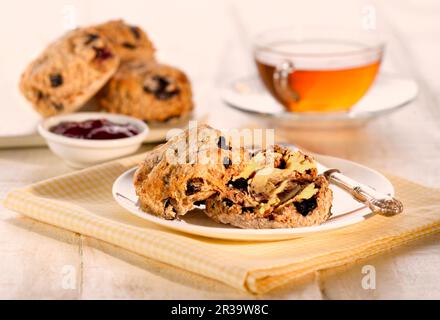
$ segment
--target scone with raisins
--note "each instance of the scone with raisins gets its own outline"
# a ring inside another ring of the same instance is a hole
[[[121,20],[114,20],[96,26],[96,28],[106,36],[112,44],[117,54],[121,60],[121,62],[125,62],[133,60],[148,62],[154,59],[155,48],[147,35],[140,27],[128,24]]]
[[[145,160],[139,167],[134,176],[134,183],[140,206],[145,211],[167,219],[174,219],[187,213],[197,204],[202,203],[206,205],[205,213],[216,222],[233,225],[242,228],[289,228],[315,225],[323,223],[331,216],[332,192],[325,177],[317,175],[316,163],[311,157],[299,151],[295,151],[276,145],[271,149],[254,152],[241,147],[235,148],[230,139],[226,138],[219,131],[207,126],[203,126],[186,131],[148,153]]]
[[[119,59],[110,41],[96,28],[84,28],[71,31],[50,45],[26,68],[20,79],[20,90],[42,116],[47,117],[58,114],[76,111],[98,92],[116,71],[119,65]]]
[[[204,201],[217,193],[223,193],[231,176],[243,170],[243,165],[249,157],[249,153],[242,148],[233,150],[225,138],[219,131],[207,126],[201,126],[185,131],[147,153],[145,160],[139,166],[134,177],[134,185],[141,209],[167,219],[174,219],[189,212],[195,205]]]
[[[232,177],[225,192],[217,194],[206,201],[206,214],[217,222],[228,224],[242,228],[287,228],[308,226],[320,224],[328,219],[331,215],[330,211],[332,200],[332,192],[325,177],[317,175],[316,163],[311,157],[299,151],[295,151],[275,145],[273,150],[260,151],[253,156],[244,167],[243,171]]]
[[[109,112],[122,114],[132,116],[150,122],[163,122],[175,118],[179,118],[185,116],[193,109],[192,92],[191,86],[188,78],[183,72],[176,68],[162,64],[158,64],[154,62],[146,63],[139,61],[133,61],[123,64],[117,72],[99,94],[97,101],[101,108]]]

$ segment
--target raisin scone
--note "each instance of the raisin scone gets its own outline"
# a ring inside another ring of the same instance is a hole
[[[273,150],[258,153],[252,157],[239,175],[233,176],[226,191],[215,195],[206,200],[206,214],[214,220],[218,222],[242,228],[287,228],[308,226],[321,224],[331,216],[332,192],[325,177],[317,175],[316,165],[313,159],[299,151],[294,152],[276,145]],[[268,157],[273,158],[267,162]]]
[[[110,40],[122,62],[134,60],[143,61],[147,62],[154,59],[155,50],[153,45],[146,33],[138,26],[130,25],[121,20],[115,20],[95,26],[100,31]]]
[[[112,45],[102,33],[94,28],[84,28],[71,31],[53,43],[45,50],[29,65],[21,76],[20,85],[20,90],[42,116],[47,117],[58,114],[72,112],[78,109],[98,92],[116,71],[119,65],[119,60]]]
[[[242,171],[249,158],[249,152],[242,148],[232,148],[229,142],[219,131],[204,125],[186,131],[172,138],[166,143],[147,153],[145,160],[141,163],[134,176],[134,184],[141,208],[148,212],[167,219],[173,219],[185,214],[193,208],[195,204],[201,203],[216,193],[223,193],[232,176]]]
[[[176,68],[162,64],[158,64],[153,62],[147,63],[137,61],[133,61],[128,63],[123,64],[109,82],[98,95],[98,103],[100,107],[109,112],[129,115],[150,122],[162,122],[176,118],[184,117],[193,109],[192,92],[189,80],[183,72]]]

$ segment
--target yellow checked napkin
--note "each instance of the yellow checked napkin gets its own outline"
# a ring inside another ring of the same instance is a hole
[[[334,231],[293,240],[263,243],[222,241],[183,234],[159,227],[132,215],[119,206],[113,199],[111,191],[113,182],[120,174],[136,165],[142,159],[142,155],[115,161],[34,184],[25,188],[10,192],[4,202],[5,207],[40,221],[105,241],[137,253],[223,282],[236,288],[256,293],[266,292],[290,281],[295,281],[316,271],[348,264],[391,249],[440,230],[440,190],[427,188],[396,177],[389,177],[397,190],[397,196],[403,201],[405,208],[404,214],[391,218],[375,216],[359,224]]]

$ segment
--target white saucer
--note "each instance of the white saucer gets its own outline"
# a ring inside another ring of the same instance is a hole
[[[297,113],[285,111],[284,107],[271,96],[264,87],[257,75],[237,79],[227,84],[222,90],[222,98],[230,107],[263,120],[272,121],[278,125],[290,127],[307,128],[328,128],[358,126],[364,124],[368,121],[377,117],[394,111],[406,105],[415,99],[418,93],[418,88],[417,84],[414,80],[396,75],[384,74],[380,74],[366,95],[348,112],[326,113]]]
[[[137,200],[133,184],[133,176],[135,167],[124,173],[114,182],[112,193],[117,202],[130,213],[156,224],[182,232],[202,236],[213,238],[244,241],[267,241],[289,239],[307,236],[316,233],[340,228],[361,222],[371,215],[371,211],[362,204],[353,199],[349,194],[336,186],[331,185],[334,195],[332,211],[333,215],[331,219],[318,226],[284,229],[241,229],[226,225],[216,223],[206,216],[201,209],[197,209],[185,215],[179,220],[169,221],[145,212],[138,207]],[[356,163],[347,160],[326,156],[314,156],[318,161],[328,167],[339,169],[348,176],[387,194],[394,195],[394,189],[390,181],[376,171]]]

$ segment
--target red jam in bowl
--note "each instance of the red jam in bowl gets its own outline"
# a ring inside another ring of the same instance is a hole
[[[62,122],[50,128],[50,132],[67,137],[80,139],[95,140],[104,140],[128,138],[139,134],[138,128],[131,124],[123,124],[115,123],[105,119],[96,119],[94,120],[87,120],[79,122]]]

